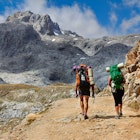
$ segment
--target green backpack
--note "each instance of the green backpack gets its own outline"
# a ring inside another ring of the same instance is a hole
[[[123,78],[121,72],[118,68],[117,65],[112,65],[114,66],[110,66],[110,72],[111,78],[114,84],[115,84],[115,88],[118,89],[122,88],[121,87],[122,81],[123,83]]]

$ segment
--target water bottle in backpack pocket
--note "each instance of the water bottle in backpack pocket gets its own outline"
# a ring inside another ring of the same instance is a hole
[[[116,90],[114,82],[112,80],[111,85],[111,91],[112,93],[116,93]]]

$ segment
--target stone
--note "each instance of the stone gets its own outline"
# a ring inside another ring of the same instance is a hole
[[[41,115],[31,113],[26,116],[26,120],[27,124],[29,124],[35,120],[41,117]]]

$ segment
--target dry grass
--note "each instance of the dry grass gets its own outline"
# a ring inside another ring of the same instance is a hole
[[[65,98],[71,97],[70,92],[70,90],[74,89],[74,87],[75,86],[62,83],[57,83],[43,87],[37,87],[32,85],[18,84],[1,84],[0,87],[0,95],[1,99],[5,99],[13,101],[13,100],[19,102],[34,102],[38,101],[44,104],[60,99]]]
[[[18,84],[0,84],[0,97],[7,95],[10,91],[12,91],[22,89],[36,89],[36,90],[40,88],[37,87],[32,85]]]
[[[57,83],[43,87],[38,87],[30,85],[20,84],[0,84],[0,110],[2,111],[6,110],[5,106],[1,105],[6,101],[9,102],[10,105],[12,102],[16,102],[17,105],[18,103],[20,107],[21,103],[25,103],[31,105],[35,108],[37,107],[34,107],[39,105],[40,109],[42,106],[43,110],[35,113],[40,113],[43,111],[45,111],[44,108],[47,110],[50,107],[51,103],[55,101],[63,98],[67,98],[71,97],[70,91],[74,89],[74,87],[75,86],[66,84],[60,83]],[[3,125],[3,123],[0,123],[0,129],[6,132],[8,130],[6,129],[11,129],[18,124],[19,124],[22,119],[23,118],[10,118],[8,122]],[[25,106],[25,108],[22,108],[23,114],[25,113],[23,112],[30,112],[29,108],[31,108],[31,106],[29,106],[27,111]]]
[[[0,84],[0,90],[4,90],[7,89],[12,90],[21,89],[25,88],[24,89],[37,88],[36,86],[23,84]]]

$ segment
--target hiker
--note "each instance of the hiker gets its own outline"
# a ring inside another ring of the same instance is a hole
[[[75,87],[76,97],[78,97],[79,95],[80,99],[80,105],[82,112],[83,117],[84,115],[84,119],[88,119],[87,113],[88,111],[88,103],[90,95],[90,87],[92,90],[92,97],[94,97],[94,84],[93,80],[90,82],[88,74],[88,67],[84,64],[80,64],[79,66],[75,68],[76,78]]]
[[[120,68],[117,67],[117,65],[113,65],[115,66],[110,67],[110,75],[108,79],[108,84],[111,88],[111,91],[113,95],[115,103],[115,107],[116,115],[115,117],[118,119],[123,115],[122,112],[122,98],[124,94],[124,88],[125,80],[124,76],[121,71]],[[111,70],[112,69],[114,70]]]

